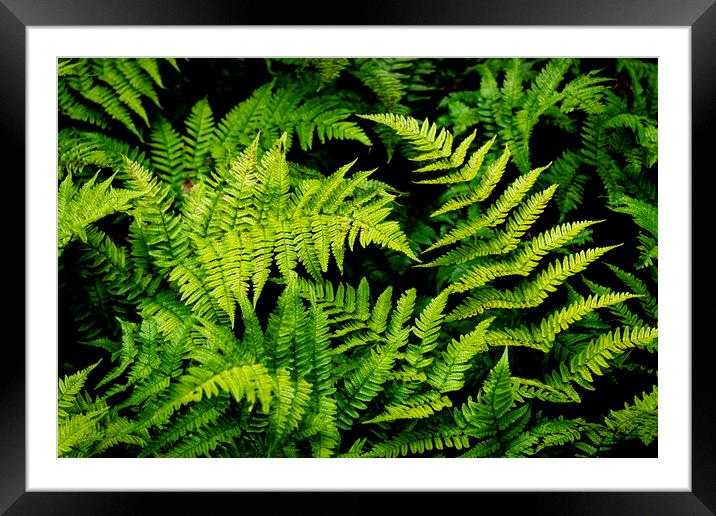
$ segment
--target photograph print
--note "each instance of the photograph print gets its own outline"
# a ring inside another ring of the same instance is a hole
[[[57,60],[58,99],[57,182],[58,345],[57,456],[61,458],[330,458],[637,458],[658,456],[658,230],[657,60],[636,58],[67,58]]]

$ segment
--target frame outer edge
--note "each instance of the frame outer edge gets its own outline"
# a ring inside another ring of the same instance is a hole
[[[32,25],[101,25],[115,14],[112,9],[87,10],[89,2],[62,0],[51,2],[32,0],[0,0],[0,75],[5,83],[4,92],[6,102],[0,103],[0,113],[5,131],[2,147],[10,149],[24,148],[25,126],[25,23]],[[711,171],[709,151],[716,139],[712,124],[716,124],[716,103],[713,96],[716,91],[716,6],[712,1],[692,0],[683,2],[684,10],[669,19],[657,14],[643,14],[642,25],[667,25],[692,24],[692,136],[693,170],[702,170],[706,175]],[[682,513],[689,513],[687,506],[698,514],[716,508],[716,446],[711,433],[716,416],[716,395],[708,379],[711,367],[709,338],[692,348],[693,364],[692,433],[693,460],[692,467],[693,495],[670,493],[684,503]],[[3,477],[0,487],[0,514],[19,499],[12,508],[26,507],[30,495],[21,496],[25,489],[25,399],[24,382],[25,360],[24,351],[20,349],[16,371],[6,371],[0,399],[0,461]],[[513,0],[506,0],[504,6],[494,6],[495,12],[487,13],[481,22],[488,25],[497,23],[512,8]],[[692,321],[707,321],[708,302],[699,306],[692,292],[693,304]],[[3,153],[16,160],[6,170],[25,170],[25,155],[16,151]],[[693,191],[695,214],[707,204],[706,189]],[[590,24],[637,24],[633,14],[616,23],[613,14],[606,21],[600,17]],[[396,13],[384,5],[382,21],[375,24],[411,23],[405,19],[401,22],[395,19]],[[116,17],[116,24],[141,24],[129,10]],[[262,15],[249,9],[242,23],[255,23]],[[196,20],[194,24],[215,24],[217,16],[207,15]],[[425,23],[424,5],[418,1],[420,13],[412,23]],[[705,259],[693,253],[693,266],[702,265]],[[159,5],[145,2],[142,10],[154,11]],[[431,23],[456,24],[445,20],[438,14]],[[567,15],[560,20],[553,20],[555,25],[570,24]],[[462,23],[471,24],[475,15],[462,17]],[[177,22],[163,18],[157,25],[170,25]],[[536,16],[531,24],[545,23],[543,16]],[[236,16],[230,16],[221,23],[236,23]],[[463,2],[456,2],[474,14],[474,6],[465,6]],[[348,24],[360,23],[365,15],[360,15]],[[65,493],[66,497],[77,501],[77,494]],[[38,499],[53,495],[36,493]],[[157,23],[156,12],[148,19]],[[128,501],[136,497],[126,495],[121,497]],[[694,222],[708,218],[694,216]],[[323,24],[341,23],[334,19]],[[703,13],[693,22],[696,12]],[[23,248],[22,263],[26,263]],[[635,495],[643,501],[644,495]],[[25,192],[24,180],[21,189]]]
[[[691,173],[692,189],[692,244],[696,241],[695,235],[710,235],[708,222],[713,219],[708,211],[712,204],[709,198],[714,194],[711,188],[693,188],[695,178],[708,178],[713,172],[713,146],[716,139],[716,99],[716,2],[692,24],[692,169]],[[712,381],[714,357],[713,338],[708,337],[708,329],[696,333],[697,328],[703,330],[713,316],[713,302],[699,297],[706,289],[696,290],[692,281],[692,451],[692,491],[712,511],[716,514],[716,443],[713,432],[716,419],[716,393]],[[696,270],[701,278],[713,277],[709,272],[708,253],[696,253],[692,245],[692,278]]]
[[[26,268],[25,259],[25,209],[23,204],[22,212],[14,205],[15,213],[21,212],[23,216],[21,223],[10,223],[3,228],[10,242],[22,243],[13,245],[9,252],[10,263],[23,268],[23,275],[13,274],[5,278],[22,282],[11,299],[9,316],[6,320],[13,321],[8,326],[12,336],[4,342],[3,362],[15,367],[3,367],[2,386],[0,393],[0,466],[1,471],[0,490],[0,514],[25,491],[25,287]],[[16,196],[24,203],[26,190],[25,155],[25,26],[5,4],[0,3],[0,76],[2,83],[3,102],[0,102],[0,118],[3,135],[0,139],[3,158],[3,168]],[[20,314],[10,315],[21,310]]]

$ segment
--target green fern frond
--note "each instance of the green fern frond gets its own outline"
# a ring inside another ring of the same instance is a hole
[[[643,326],[634,328],[630,327],[618,328],[612,332],[603,334],[592,340],[580,351],[570,357],[568,365],[562,363],[558,370],[554,371],[547,376],[547,383],[559,387],[573,382],[587,390],[594,390],[592,373],[602,375],[604,369],[610,368],[609,360],[614,359],[629,349],[636,348],[644,349],[649,352],[656,352],[658,328]]]
[[[89,449],[92,445],[101,439],[103,434],[100,425],[100,421],[110,409],[105,405],[95,410],[77,414],[73,414],[59,424],[58,431],[58,457],[69,456],[74,452],[76,456],[91,456]]]
[[[563,96],[557,90],[572,62],[568,59],[553,59],[548,61],[533,81],[531,87],[520,96],[517,103],[519,109],[512,112],[507,111],[498,121],[502,127],[501,133],[504,141],[506,141],[514,158],[515,163],[522,173],[526,173],[530,168],[530,153],[529,144],[532,133],[540,117],[549,107],[555,105]],[[510,87],[507,75],[502,88],[509,91]]]
[[[180,407],[219,395],[221,391],[229,394],[237,401],[246,400],[252,407],[258,400],[264,413],[268,412],[272,397],[271,378],[263,364],[254,364],[230,367],[221,371],[215,372],[202,367],[193,367],[187,368],[186,372],[171,389],[161,407],[150,416],[149,421],[160,421]]]
[[[189,250],[188,238],[182,231],[182,224],[179,218],[170,212],[173,199],[169,187],[161,183],[149,170],[133,161],[126,159],[124,165],[125,170],[129,178],[128,185],[131,190],[139,194],[135,200],[134,217],[146,236],[151,247],[149,252],[158,268],[168,269],[180,263],[188,256]]]
[[[444,311],[447,305],[448,296],[448,292],[444,291],[431,300],[429,304],[425,307],[415,322],[413,329],[414,334],[421,340],[419,344],[409,344],[406,350],[405,355],[406,360],[412,367],[420,369],[427,367],[432,363],[433,359],[429,354],[439,343],[439,338],[441,326],[445,316]]]
[[[163,88],[158,60],[149,58],[135,59],[118,58],[68,59],[63,58],[58,61],[59,86],[58,91],[59,113],[73,119],[91,123],[102,128],[108,128],[111,118],[117,121],[142,140],[142,133],[135,122],[135,117],[149,126],[145,99],[149,99],[156,107],[161,107],[155,85]]]
[[[428,372],[428,383],[439,392],[443,393],[460,390],[464,386],[465,374],[470,368],[473,357],[478,353],[488,351],[488,344],[484,341],[487,330],[494,318],[489,318],[479,323],[473,331],[460,337],[459,341],[453,339],[439,360],[434,361]]]
[[[554,188],[550,188],[527,199],[512,215],[505,225],[505,229],[497,232],[488,240],[484,240],[474,243],[462,244],[451,250],[429,263],[417,265],[417,267],[431,267],[465,263],[477,258],[493,255],[505,254],[517,249],[523,235],[529,230],[544,210]],[[543,233],[532,241],[532,250],[524,253],[518,261],[528,258],[530,253],[542,253],[559,247],[574,240],[585,229],[600,221],[582,221],[562,225]]]
[[[58,391],[58,419],[61,421],[68,418],[71,414],[77,396],[84,386],[90,373],[99,363],[98,362],[73,374],[60,379]]]
[[[111,187],[114,176],[96,185],[97,175],[79,187],[72,183],[72,175],[68,174],[59,186],[58,197],[58,251],[60,255],[64,248],[75,236],[86,242],[88,238],[86,228],[91,224],[111,214],[130,211],[131,206],[130,202],[139,196],[139,193]]]
[[[239,148],[247,146],[260,130],[262,136],[261,147],[268,149],[274,141],[280,138],[282,133],[286,134],[286,150],[291,148],[295,133],[303,150],[312,148],[315,133],[323,143],[329,139],[356,140],[370,147],[370,140],[362,129],[348,119],[352,111],[341,106],[346,103],[339,97],[327,95],[317,95],[312,84],[294,84],[288,87],[275,89],[275,80],[255,90],[251,96],[238,104],[218,123],[212,149],[212,157],[219,163],[226,163]]]
[[[580,403],[581,399],[576,391],[569,385],[558,386],[549,385],[533,379],[529,379],[512,377],[512,381],[515,395],[517,402],[522,402],[527,399],[537,399],[554,403]]]
[[[546,169],[549,165],[534,170],[514,181],[492,205],[478,219],[460,223],[453,229],[424,251],[426,253],[438,248],[455,243],[472,236],[484,228],[494,227],[504,222],[509,212],[519,204],[536,181],[540,173]],[[474,201],[470,198],[470,203]]]
[[[522,326],[514,328],[504,328],[490,331],[487,338],[492,346],[524,346],[548,352],[552,347],[556,335],[569,328],[571,324],[582,319],[597,309],[621,303],[636,296],[631,294],[621,293],[613,293],[603,296],[590,296],[579,300],[559,310],[555,310],[537,324]]]
[[[197,317],[204,318],[218,322],[230,322],[226,312],[217,304],[216,295],[211,292],[205,283],[205,273],[199,265],[197,258],[190,258],[175,266],[169,274],[168,279],[173,286],[177,289],[180,294],[180,301],[191,307],[192,311]]]
[[[236,305],[240,296],[248,296],[252,272],[251,257],[244,242],[240,236],[228,232],[220,239],[197,239],[194,244],[200,265],[206,273],[204,284],[209,294],[228,316],[232,327],[234,326]]]
[[[550,183],[559,185],[554,197],[555,201],[559,208],[562,220],[571,211],[575,210],[583,204],[585,188],[589,180],[589,175],[585,173],[584,164],[580,155],[568,149],[558,157],[548,171],[542,176],[545,181]]]
[[[639,326],[644,324],[641,318],[631,311],[625,303],[616,303],[610,307],[610,312],[619,320],[621,324],[629,326]],[[594,295],[606,295],[613,294],[613,290],[602,286],[583,278],[585,284]]]
[[[477,417],[466,417],[467,422],[479,421],[486,416],[491,419],[490,424],[496,424],[498,428],[500,427],[499,420],[505,416],[514,403],[514,394],[512,389],[507,347],[505,349],[500,359],[497,363],[490,371],[477,401],[489,409],[489,414],[477,413],[473,415]]]
[[[312,390],[311,384],[300,378],[295,382],[290,371],[286,369],[276,370],[273,380],[272,402],[269,414],[269,437],[270,443],[267,453],[271,456],[275,448],[290,432],[298,427],[308,407]]]
[[[157,434],[153,440],[143,447],[138,456],[143,457],[156,456],[161,449],[200,429],[217,420],[226,410],[228,406],[227,397],[217,397],[209,399],[203,400],[193,405],[189,411],[176,418],[171,427]]]
[[[410,143],[412,151],[407,157],[414,161],[432,161],[449,157],[452,153],[453,136],[443,128],[439,132],[436,124],[432,124],[426,119],[422,123],[411,117],[393,114],[358,115],[358,116],[384,125],[392,129],[402,138]]]
[[[611,411],[605,419],[606,426],[622,435],[627,439],[638,438],[647,446],[657,438],[658,434],[658,387],[654,385],[650,394],[643,393],[641,399],[635,396],[633,406],[625,402],[624,409],[615,411]]]
[[[367,403],[377,396],[383,388],[383,384],[387,381],[398,355],[399,350],[406,342],[410,329],[402,327],[412,311],[415,295],[414,290],[404,294],[399,300],[388,327],[389,337],[384,344],[373,347],[358,360],[353,371],[344,379],[343,384],[337,391],[336,395],[339,406],[337,417],[339,428],[346,429],[350,428],[352,420],[359,418],[359,412],[367,409]],[[390,299],[391,289],[387,289],[381,296],[374,309],[374,313],[386,314],[380,316],[381,322],[374,322],[372,329],[378,333],[382,333],[386,327],[385,319],[390,306]],[[387,308],[378,308],[378,304],[383,305],[387,304]]]
[[[184,166],[184,146],[181,136],[166,119],[160,118],[152,127],[149,145],[152,147],[152,154],[151,159],[152,165],[158,176],[166,183],[172,185],[173,192],[175,196],[181,193],[181,186],[184,180],[185,173]]]
[[[155,297],[147,297],[140,300],[138,306],[138,310],[144,319],[153,319],[157,321],[159,329],[166,339],[170,339],[179,334],[179,331],[189,324],[193,323],[191,311],[187,305],[179,301],[175,293],[169,290],[159,292]]]
[[[412,454],[421,454],[436,450],[440,451],[448,448],[461,450],[470,446],[470,438],[462,429],[445,425],[434,429],[417,429],[404,432],[383,442],[376,443],[368,452],[364,453],[361,457],[382,458],[395,458]]]
[[[547,419],[530,429],[530,433],[538,438],[540,443],[534,451],[539,452],[548,448],[567,445],[575,445],[582,437],[583,432],[586,425],[584,421],[580,419],[568,420],[560,417],[556,419]]]
[[[210,170],[209,161],[211,149],[214,143],[214,135],[215,127],[213,114],[207,99],[205,98],[196,103],[192,108],[190,114],[186,120],[186,133],[184,137],[184,143],[185,149],[183,157],[184,161],[184,167],[188,172],[189,178],[196,179],[202,177],[208,174]]]
[[[266,118],[272,94],[273,81],[256,89],[249,98],[233,107],[216,127],[216,140],[211,154],[217,162],[226,157],[238,147],[244,147],[249,145],[256,135],[257,127],[260,127],[260,122]]]
[[[230,443],[240,436],[244,433],[244,429],[236,423],[233,417],[227,416],[223,416],[218,419],[207,424],[197,431],[186,436],[186,438],[161,457],[176,458],[193,458],[203,456],[207,457],[221,446]]]
[[[413,65],[412,60],[401,58],[392,58],[388,59],[356,59],[357,69],[353,71],[353,75],[369,88],[386,107],[391,112],[406,92],[406,80],[410,76],[402,70],[409,70]]]
[[[570,370],[573,380],[586,388],[593,388],[584,382],[580,382],[580,378],[591,383],[592,379],[591,372],[598,375],[602,374],[602,368],[608,368],[607,360],[611,359],[632,347],[642,348],[652,352],[656,350],[656,341],[658,332],[657,328],[646,327],[634,328],[626,327],[622,329],[617,328],[613,333],[606,334],[595,339],[581,352],[573,357],[570,362]]]
[[[92,383],[97,364],[77,372],[75,351],[66,355],[58,390],[58,456],[231,457],[605,457],[642,447],[650,454],[658,434],[656,390],[621,404],[656,383],[658,337],[656,200],[656,67],[625,59],[601,71],[578,59],[272,59],[230,60],[211,68],[215,93],[224,98],[231,76],[240,80],[251,70],[255,85],[229,112],[220,113],[186,81],[170,84],[162,66],[176,66],[176,60],[63,59],[58,62],[60,130],[58,137],[58,248],[62,342],[79,341],[107,365]],[[599,238],[621,219],[632,225],[632,265],[627,247],[605,257],[615,247]],[[349,148],[373,143],[359,124],[373,125],[382,149],[371,150],[372,170],[362,170]],[[383,147],[389,156],[398,148],[404,156],[384,168],[379,162]],[[604,220],[566,220],[577,209]],[[606,264],[605,275],[585,273],[596,261]],[[406,158],[409,174],[392,178]],[[551,166],[532,168],[535,159],[554,160]],[[178,110],[174,115],[162,107],[166,96]],[[437,112],[436,122],[410,115]],[[605,74],[616,71],[613,88]],[[201,65],[184,73],[210,70]]]
[[[597,295],[588,297],[570,304],[560,310],[554,312],[542,320],[539,324],[534,326],[532,332],[535,338],[543,339],[547,341],[552,341],[558,333],[566,329],[576,321],[580,320],[588,314],[597,309],[621,303],[637,296],[627,293],[613,293],[600,296]]]
[[[617,246],[588,249],[566,256],[562,259],[551,263],[533,279],[522,283],[513,290],[498,290],[487,288],[472,295],[447,316],[446,320],[449,321],[467,318],[483,312],[488,309],[499,308],[528,308],[540,305],[557,286],[564,283],[567,278],[584,270],[591,263],[597,260],[607,252]]]
[[[459,196],[448,201],[442,206],[431,214],[431,218],[439,215],[465,207],[469,206],[475,203],[484,201],[491,194],[503,175],[510,156],[509,150],[505,148],[504,152],[498,159],[491,163],[476,188],[465,195]],[[473,178],[466,176],[461,176],[462,180],[469,181]],[[482,147],[475,155],[481,156]],[[494,137],[489,143],[494,142]]]
[[[118,178],[124,179],[123,165],[126,158],[148,167],[150,163],[142,149],[120,139],[114,138],[98,132],[77,130],[73,128],[67,128],[61,130],[58,136],[58,175],[61,181],[67,173],[72,173],[74,178],[86,180],[105,169],[117,172]]]
[[[265,362],[270,372],[274,372],[284,368],[296,368],[301,377],[310,371],[311,366],[308,356],[310,350],[306,348],[312,343],[308,334],[308,315],[305,307],[298,294],[295,277],[293,275],[289,280],[276,305],[276,309],[270,314],[264,338]]]
[[[403,403],[398,405],[386,405],[384,411],[377,416],[361,422],[366,424],[373,423],[390,422],[405,419],[413,420],[427,418],[440,411],[445,408],[450,408],[453,404],[447,396],[441,396],[436,392],[429,392],[427,393],[414,395]]]
[[[648,203],[642,201],[638,199],[634,199],[626,195],[622,195],[614,199],[612,203],[611,209],[620,213],[624,213],[630,215],[638,226],[646,231],[653,237],[658,238],[658,211],[656,207]]]
[[[121,345],[120,349],[112,356],[115,360],[119,357],[119,363],[104,376],[102,380],[98,382],[95,388],[99,388],[113,381],[121,376],[134,362],[139,352],[135,337],[136,329],[136,324],[127,321],[119,320],[122,330]],[[106,395],[108,396],[125,389],[128,385],[120,386],[115,385]]]
[[[339,76],[342,70],[346,69],[351,64],[348,58],[316,58],[312,60],[312,64],[318,69],[321,80],[319,86],[319,90]]]
[[[529,418],[529,405],[513,408],[516,399],[512,383],[507,351],[506,347],[501,358],[490,371],[476,400],[468,399],[459,410],[454,411],[453,415],[459,427],[464,428],[467,434],[478,440],[462,457],[517,456],[526,453],[526,449],[535,444],[535,440],[523,432]]]
[[[452,292],[462,292],[480,287],[495,278],[513,275],[526,276],[539,265],[540,261],[551,251],[560,247],[571,241],[587,227],[595,222],[586,221],[580,223],[566,224],[554,228],[538,235],[526,244],[523,249],[510,256],[507,260],[495,262],[487,262],[470,268],[454,283],[449,287]],[[589,250],[607,252],[608,248],[600,250]]]
[[[600,114],[605,112],[606,108],[603,101],[603,97],[607,90],[604,84],[610,80],[597,75],[599,71],[592,71],[586,74],[578,76],[566,84],[561,92],[562,98],[559,110],[563,113],[569,113],[576,109],[580,110],[588,114]]]
[[[658,211],[657,207],[647,202],[622,194],[614,197],[610,208],[614,211],[627,214],[631,216],[635,224],[646,232],[646,234],[642,233],[638,236],[640,255],[640,268],[651,266],[654,260],[658,259]]]
[[[147,445],[147,431],[141,431],[134,433],[134,425],[129,419],[121,417],[115,417],[105,425],[102,438],[94,446],[94,453],[99,454],[109,449],[121,444],[125,444],[141,448]]]
[[[134,106],[129,107],[118,98],[117,93],[114,89],[98,85],[95,85],[88,89],[80,91],[81,96],[89,101],[99,105],[112,119],[116,120],[122,124],[139,138],[141,139],[141,135],[132,118],[130,109],[134,109]]]
[[[658,303],[656,298],[652,296],[646,284],[634,275],[611,264],[606,264],[618,278],[623,283],[639,296],[639,302],[646,313],[650,317],[655,321],[658,319]]]

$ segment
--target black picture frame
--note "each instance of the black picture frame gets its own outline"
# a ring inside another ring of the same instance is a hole
[[[693,188],[693,179],[713,176],[712,152],[716,122],[716,0],[543,0],[528,3],[520,0],[485,1],[455,0],[437,3],[424,0],[364,0],[353,9],[340,8],[338,3],[295,2],[283,5],[269,2],[210,0],[0,0],[0,122],[3,132],[1,143],[7,189],[13,188],[12,197],[26,199],[25,174],[25,70],[25,29],[32,26],[141,25],[440,25],[621,26],[679,26],[691,28],[692,171],[692,230],[692,235],[710,235],[705,226],[708,187]],[[141,514],[153,512],[184,514],[203,506],[204,511],[258,504],[286,504],[294,512],[362,514],[397,507],[404,513],[434,504],[476,509],[490,502],[510,513],[565,514],[686,515],[716,514],[716,390],[710,382],[713,359],[712,345],[706,333],[693,331],[703,328],[715,303],[700,298],[692,287],[691,309],[693,342],[684,343],[684,349],[692,348],[692,490],[688,492],[652,492],[392,493],[337,492],[329,493],[225,493],[25,492],[25,351],[18,341],[25,338],[24,326],[18,339],[5,338],[2,362],[15,368],[3,367],[0,394],[0,512],[10,515],[41,514]],[[28,257],[19,242],[25,242],[25,226],[13,220],[4,222],[5,236],[12,243],[11,267],[21,265],[28,276]],[[711,277],[703,266],[708,252],[692,253],[692,275],[699,270],[699,284],[706,291],[704,279]],[[9,305],[22,310],[24,321],[27,307],[8,296]],[[22,175],[22,197],[17,190],[17,175]],[[12,328],[16,318],[7,318],[6,328]],[[25,300],[24,285],[18,289]]]

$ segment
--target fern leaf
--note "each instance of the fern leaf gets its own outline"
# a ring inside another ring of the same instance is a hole
[[[267,455],[271,456],[275,448],[290,432],[298,427],[308,407],[312,390],[311,384],[301,378],[294,383],[289,370],[281,369],[275,372],[273,379],[273,392],[271,409],[269,415],[269,435],[270,443]]]
[[[311,365],[305,364],[307,358],[304,353],[303,347],[307,344],[309,339],[307,327],[308,317],[305,307],[298,295],[295,276],[292,276],[278,300],[276,309],[270,314],[264,340],[264,347],[266,355],[266,361],[269,371],[273,372],[283,368],[298,368],[302,376]]]
[[[244,433],[244,429],[238,425],[232,417],[226,416],[222,416],[221,418],[208,424],[195,433],[190,434],[181,442],[161,457],[176,458],[193,458],[203,456],[208,457],[211,452],[215,452],[219,446],[229,443],[233,441]]]
[[[512,381],[515,395],[516,402],[522,402],[526,399],[537,399],[554,403],[569,403],[571,402],[580,403],[581,399],[577,392],[569,385],[559,386],[550,385],[531,379],[512,377]]]
[[[359,411],[365,410],[369,402],[379,394],[388,378],[398,355],[399,348],[404,345],[409,329],[399,330],[402,325],[401,321],[405,320],[412,309],[412,300],[414,301],[415,291],[404,294],[399,301],[399,305],[391,320],[390,331],[393,337],[387,340],[386,344],[377,346],[371,349],[358,360],[353,371],[345,379],[342,387],[337,393],[338,408],[337,421],[339,428],[349,429],[353,420],[359,417]],[[382,296],[389,304],[391,291],[389,288]]]
[[[161,118],[152,127],[150,142],[149,144],[152,148],[152,154],[151,159],[153,168],[161,179],[172,186],[175,195],[180,193],[185,174],[184,165],[184,146],[180,135],[167,120]]]
[[[253,128],[261,127],[261,123],[266,117],[268,106],[272,96],[273,81],[256,89],[248,99],[235,106],[219,123],[216,128],[216,142],[212,149],[212,155],[217,162],[230,156],[238,146],[248,146],[255,136],[257,131]]]
[[[436,450],[440,451],[449,448],[460,450],[470,446],[470,438],[462,429],[445,425],[437,428],[423,429],[417,429],[401,433],[383,442],[376,443],[369,452],[363,453],[363,457],[395,458],[412,454],[422,454]]]
[[[179,440],[183,437],[202,428],[215,421],[223,414],[228,406],[226,402],[226,398],[217,397],[211,399],[203,400],[193,405],[189,411],[176,418],[172,425],[158,434],[155,438],[142,448],[138,456],[140,457],[147,457],[155,455],[163,448]]]
[[[198,402],[205,398],[216,396],[221,392],[229,393],[236,401],[246,400],[250,405],[254,405],[257,401],[261,404],[261,409],[267,414],[271,400],[271,380],[265,367],[259,364],[251,365],[235,366],[218,372],[214,372],[201,367],[191,367],[187,369],[187,373],[179,378],[179,383],[175,384],[166,401],[154,417],[158,417],[167,412],[171,412],[186,404]]]
[[[509,150],[506,148],[500,158],[491,163],[484,175],[477,186],[467,194],[451,199],[444,204],[437,210],[432,213],[430,217],[435,217],[449,212],[469,206],[475,203],[484,201],[492,192],[503,175],[510,156]],[[472,179],[468,174],[464,180],[468,181]],[[489,143],[490,144],[494,141],[494,137]],[[477,152],[481,154],[481,149]]]
[[[413,329],[414,334],[421,339],[420,344],[408,344],[405,355],[406,359],[411,366],[419,369],[424,368],[432,363],[433,358],[428,355],[438,344],[438,338],[440,333],[441,325],[445,317],[444,311],[446,307],[448,298],[448,292],[444,291],[431,300],[429,304],[424,308],[420,315],[416,320]]]
[[[656,299],[650,293],[646,284],[634,275],[610,264],[606,264],[623,283],[639,296],[639,302],[646,313],[655,321],[658,319],[658,304]]]
[[[210,168],[207,162],[210,156],[210,152],[214,142],[214,134],[215,128],[213,114],[207,99],[205,98],[195,104],[192,108],[189,116],[186,120],[186,134],[184,137],[185,150],[184,155],[184,167],[189,173],[190,177],[197,179],[208,174]]]
[[[188,239],[182,231],[182,224],[179,218],[171,214],[170,209],[173,199],[167,186],[160,183],[149,170],[138,164],[127,159],[123,165],[129,178],[130,189],[142,195],[135,200],[135,207],[133,214],[149,239],[148,243],[151,244],[150,254],[158,267],[168,269],[178,264],[188,256],[189,248]]]
[[[474,235],[483,228],[493,227],[503,222],[510,211],[516,207],[536,181],[540,173],[546,169],[549,165],[534,170],[514,181],[486,212],[483,216],[476,220],[459,224],[423,252],[429,252],[433,250],[459,241]]]
[[[99,424],[100,419],[106,414],[109,408],[105,406],[97,410],[79,414],[73,414],[59,425],[58,432],[58,457],[67,456],[74,451],[78,451],[80,456],[84,456],[83,448],[86,448],[102,438],[102,434]]]
[[[614,332],[605,334],[591,341],[584,350],[572,357],[569,364],[569,370],[571,374],[565,381],[571,379],[586,389],[593,390],[592,381],[592,373],[602,375],[602,369],[609,368],[608,360],[613,358],[630,348],[636,347],[645,349],[652,352],[656,350],[657,329],[645,326],[637,328],[626,327],[622,329],[617,328]]]
[[[387,405],[382,413],[375,417],[364,421],[365,424],[374,423],[389,422],[406,419],[421,419],[429,417],[445,408],[451,407],[452,403],[448,397],[440,395],[434,392],[427,392],[429,393],[415,395],[402,404],[396,405]]]
[[[537,306],[545,300],[550,292],[554,292],[557,286],[565,282],[567,278],[583,270],[591,263],[597,260],[604,254],[617,246],[596,248],[581,251],[567,256],[550,264],[533,279],[520,285],[512,291],[501,291],[489,289],[471,296],[448,315],[445,320],[449,321],[467,318],[493,308],[528,308]]]
[[[196,258],[191,258],[177,265],[170,272],[168,278],[172,285],[174,285],[181,295],[180,300],[190,306],[196,316],[202,318],[209,318],[210,320],[220,322],[228,319],[225,311],[216,303],[216,298],[209,289],[205,282],[205,277],[203,271],[198,265]]]
[[[195,240],[197,257],[206,273],[204,284],[209,294],[228,316],[232,327],[234,326],[236,305],[240,296],[248,295],[251,276],[253,272],[251,265],[251,256],[247,253],[244,241],[235,234],[227,233],[222,239],[199,239]]]
[[[594,222],[589,221],[581,223],[566,224],[554,228],[537,236],[528,243],[523,250],[514,254],[509,260],[480,264],[468,269],[458,282],[453,283],[450,287],[451,291],[462,292],[482,286],[495,278],[511,275],[517,275],[526,276],[537,267],[544,256],[550,251],[560,247],[571,241],[587,227]],[[589,250],[605,253],[609,248]],[[574,260],[579,260],[578,255]]]
[[[401,137],[410,143],[413,153],[407,157],[415,161],[426,161],[449,157],[452,152],[452,135],[443,128],[439,133],[436,124],[430,124],[427,119],[421,123],[414,118],[393,114],[383,114],[371,115],[367,114],[358,116],[384,125],[392,129]]]
[[[653,442],[658,436],[658,387],[654,385],[650,394],[643,393],[641,399],[635,396],[633,406],[625,402],[624,409],[616,411],[610,411],[609,416],[605,420],[606,426],[624,435],[626,439],[637,437],[647,446]]]
[[[74,406],[75,399],[82,389],[90,373],[99,363],[99,361],[94,364],[62,379],[59,380],[58,397],[58,418],[60,421],[68,418],[70,414],[69,410]]]
[[[488,346],[485,340],[486,331],[495,318],[489,318],[479,323],[473,331],[460,337],[459,341],[453,340],[442,355],[441,359],[434,362],[428,372],[428,383],[440,393],[460,390],[464,385],[465,372],[471,368],[470,362],[477,353],[488,351]]]
[[[73,237],[77,236],[83,241],[87,241],[86,227],[91,224],[113,213],[130,211],[131,206],[130,201],[138,197],[139,193],[121,189],[115,189],[111,187],[114,176],[101,183],[96,184],[97,175],[78,188],[72,183],[72,175],[68,174],[60,185],[58,195],[58,249],[60,253]]]

